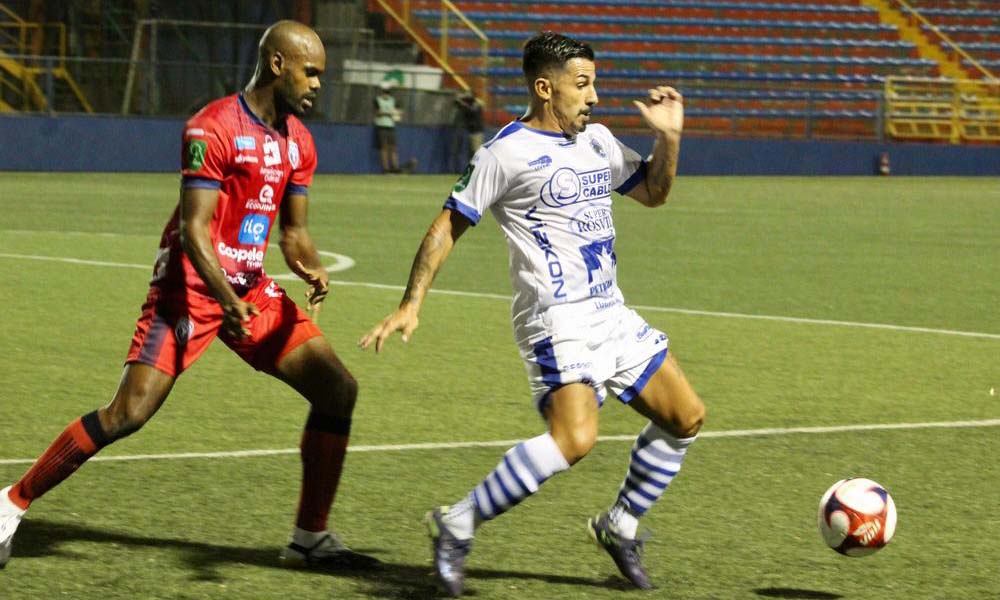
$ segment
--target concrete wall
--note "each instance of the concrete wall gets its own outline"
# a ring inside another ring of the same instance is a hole
[[[893,175],[1000,175],[1000,148],[993,146],[955,146],[932,144],[880,144],[872,142],[835,142],[800,140],[764,140],[688,138],[683,141],[680,170],[684,174],[741,175],[872,175],[875,158],[883,150],[890,152]],[[182,119],[122,118],[103,116],[4,116],[0,118],[0,170],[127,172],[174,172],[179,168]],[[309,123],[319,152],[319,173],[375,173],[380,171],[372,128],[364,125]],[[453,133],[449,127],[424,127],[400,125],[398,134],[401,163],[412,157],[418,158],[418,173],[456,172],[457,166],[448,164]],[[651,136],[622,136],[623,141],[642,152],[651,150]]]

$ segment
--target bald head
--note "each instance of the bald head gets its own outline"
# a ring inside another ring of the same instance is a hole
[[[267,64],[275,54],[281,54],[287,58],[296,57],[304,57],[319,54],[325,54],[322,42],[314,30],[304,24],[290,20],[283,20],[275,23],[268,28],[261,37],[259,44],[259,61]]]
[[[259,43],[259,52],[255,75],[248,88],[259,90],[272,89],[276,113],[302,115],[312,106],[320,86],[319,76],[325,68],[325,48],[318,35],[309,27],[296,21],[284,20],[271,25],[263,34]]]

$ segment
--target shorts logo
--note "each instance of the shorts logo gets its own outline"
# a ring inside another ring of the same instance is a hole
[[[274,165],[281,164],[280,147],[278,142],[274,140],[270,135],[267,135],[263,144],[264,158],[264,162],[265,166],[269,167]]]
[[[177,322],[174,329],[175,338],[178,346],[183,348],[193,336],[194,332],[194,324],[186,317],[181,317]]]
[[[267,295],[272,298],[281,298],[283,295],[283,290],[277,286],[277,284],[272,280],[265,289],[264,292]]]
[[[188,142],[186,154],[187,163],[186,168],[191,171],[196,172],[202,168],[206,156],[207,144],[206,140],[194,139]]]
[[[290,140],[288,142],[288,159],[293,169],[297,169],[299,166],[300,158],[300,154],[298,145],[294,141]]]
[[[254,246],[263,246],[266,242],[271,220],[266,215],[252,214],[248,214],[241,223],[238,235],[238,241],[242,244]]]
[[[652,327],[647,322],[636,334],[636,341],[640,341],[644,339],[649,336],[652,331]]]
[[[254,137],[250,136],[239,136],[234,139],[235,145],[236,150],[240,151],[249,150],[256,150],[256,141]]]

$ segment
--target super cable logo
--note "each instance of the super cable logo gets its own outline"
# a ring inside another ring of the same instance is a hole
[[[558,208],[581,202],[586,202],[603,198],[610,197],[611,189],[611,170],[607,167],[595,170],[578,173],[572,169],[564,167],[555,171],[548,181],[543,184],[540,191],[540,198],[542,202],[551,207]]]

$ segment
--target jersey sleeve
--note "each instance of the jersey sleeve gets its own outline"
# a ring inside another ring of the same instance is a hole
[[[616,192],[625,194],[634,188],[637,184],[645,179],[647,168],[647,163],[637,152],[617,139],[611,132],[605,129],[606,138],[610,141],[609,161],[612,174],[612,185]]]
[[[187,121],[182,140],[182,174],[184,187],[205,187],[218,189],[228,174],[233,161],[232,144],[228,142],[229,138],[218,124],[207,118],[197,116]]]
[[[491,150],[484,146],[479,149],[455,185],[443,207],[459,212],[474,225],[478,224],[483,212],[507,193],[508,181],[496,156]]]
[[[298,152],[297,166],[293,160],[293,170],[285,191],[285,195],[293,193],[306,194],[311,183],[317,166],[317,154],[311,134],[303,127],[303,133],[294,140],[290,140],[289,159],[292,160],[291,154]],[[292,150],[291,144],[297,145],[297,150]]]

